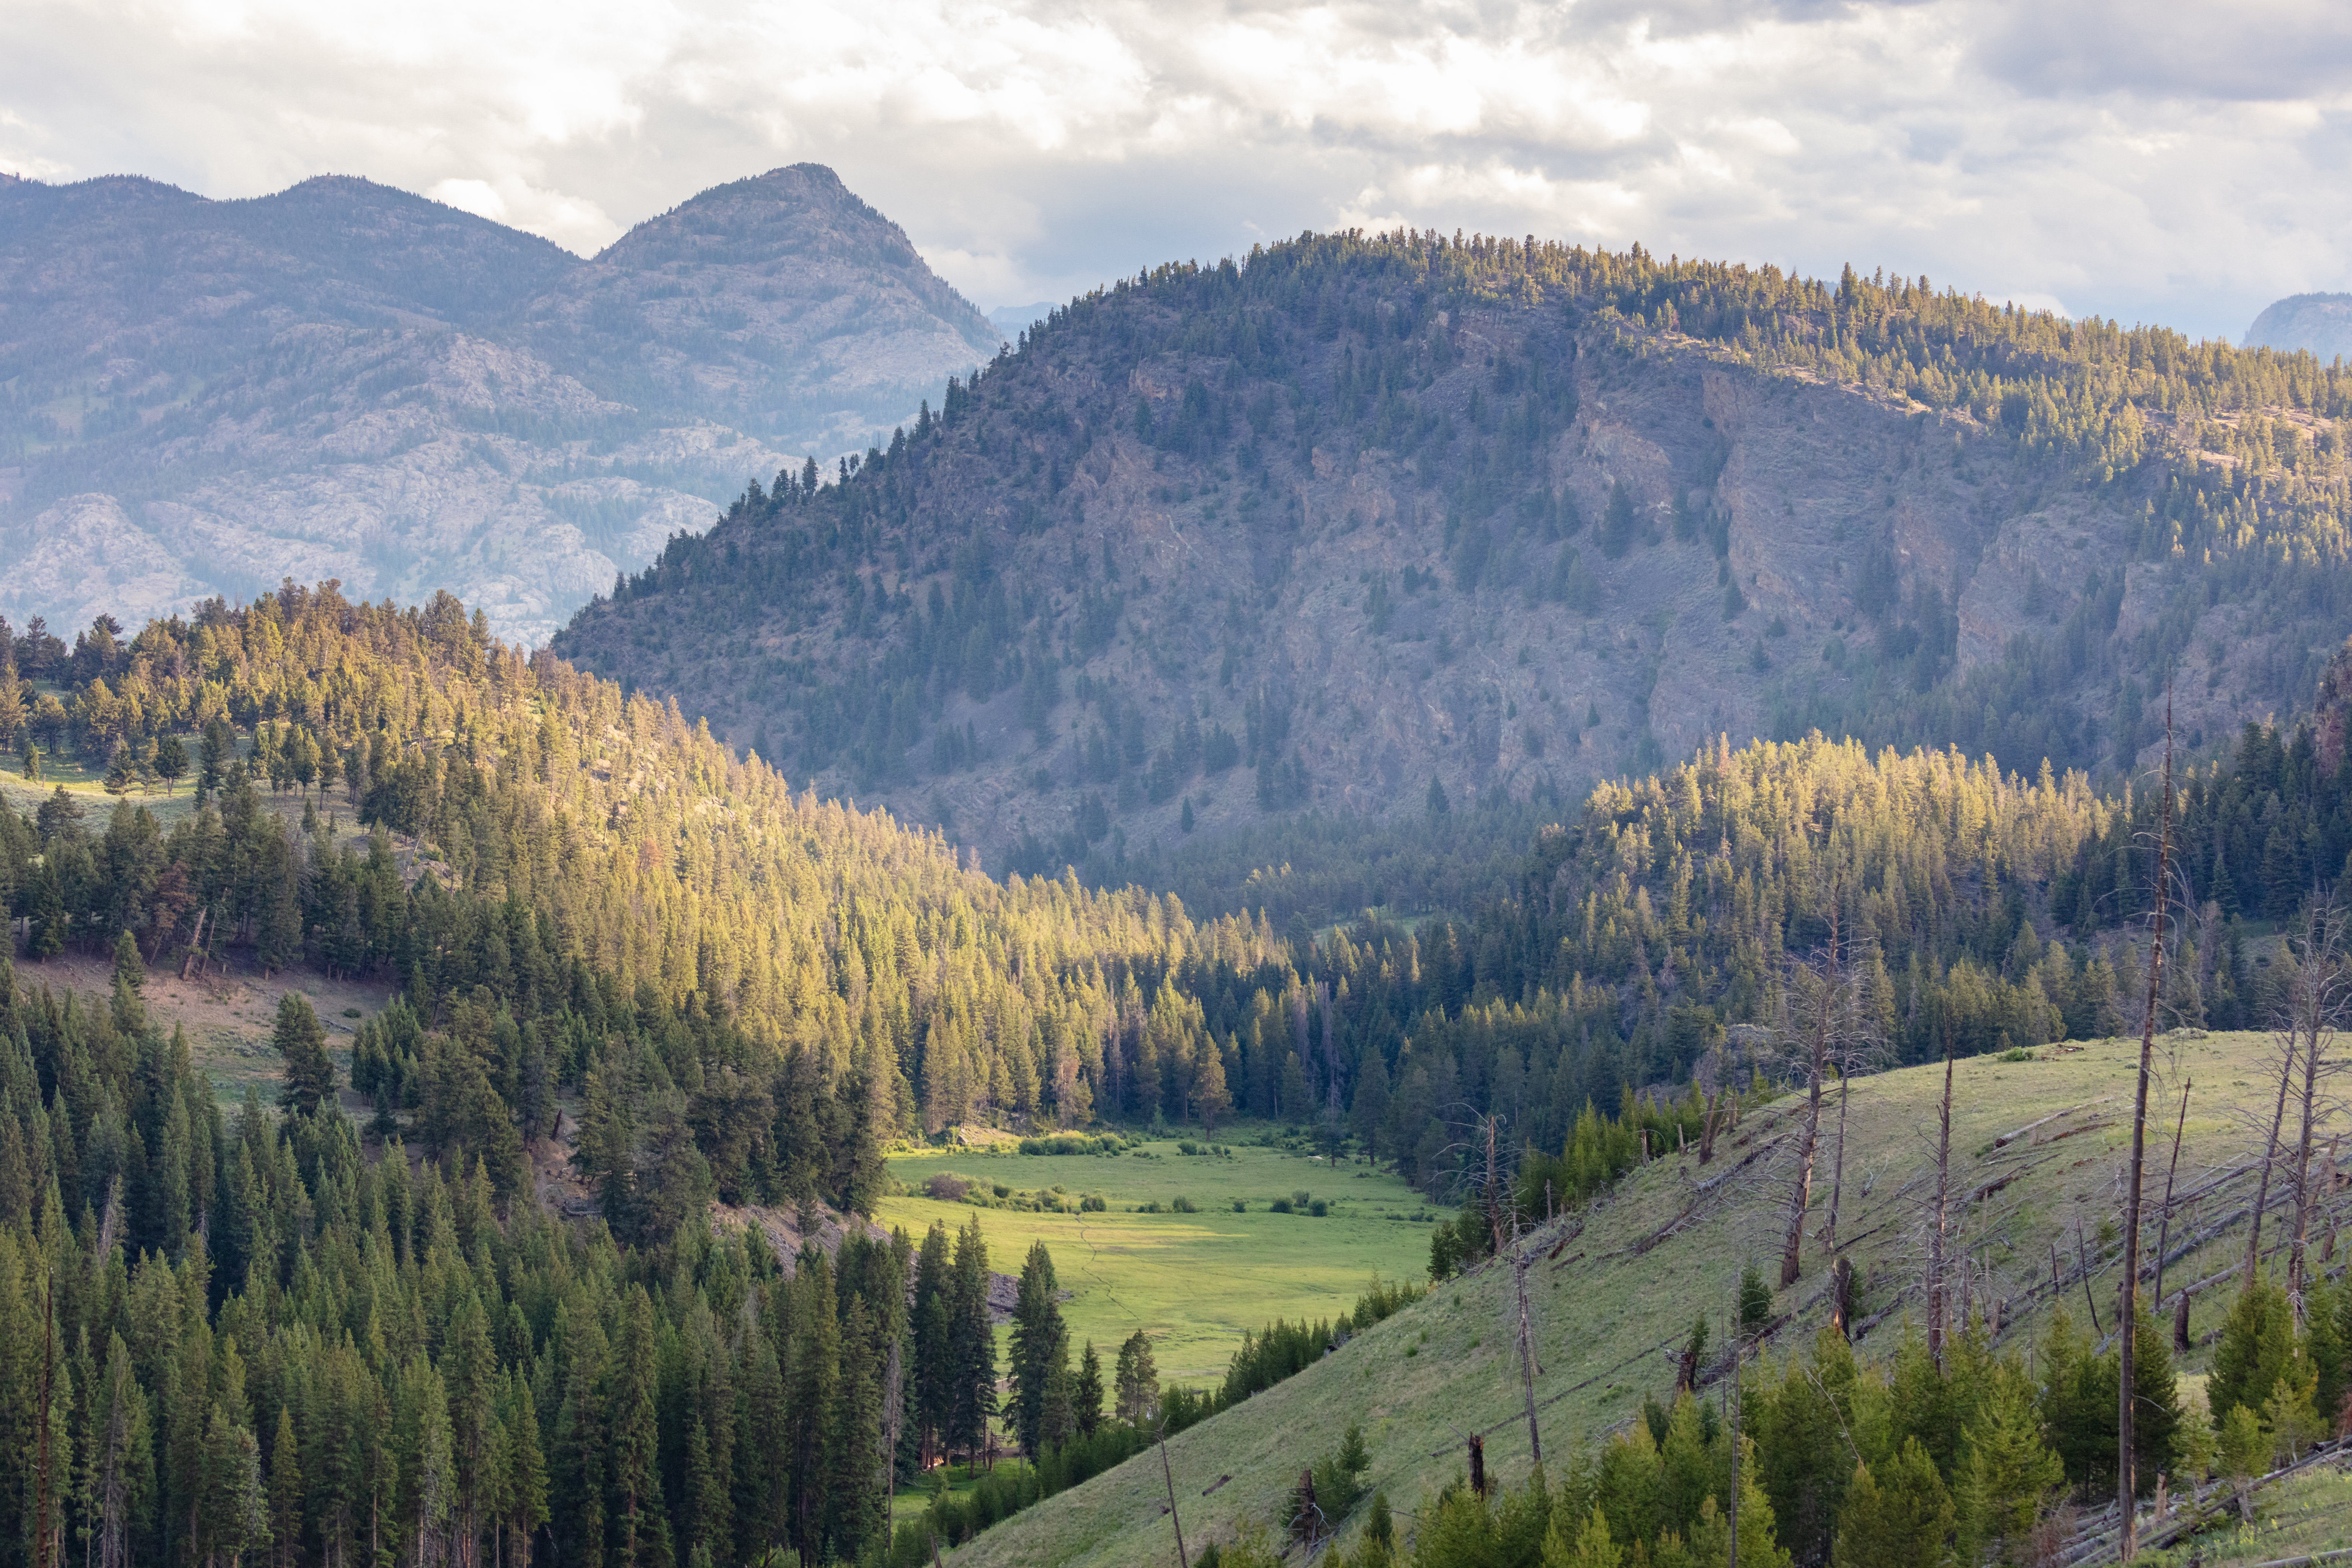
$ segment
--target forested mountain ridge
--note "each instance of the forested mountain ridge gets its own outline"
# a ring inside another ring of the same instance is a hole
[[[949,825],[1003,865],[1108,875],[1112,848],[1226,828],[1301,807],[1398,816],[1651,768],[1717,738],[1824,731],[2091,769],[2132,763],[2153,740],[2148,695],[2171,678],[2184,738],[2200,744],[2303,702],[2343,629],[2344,374],[2310,359],[1999,308],[1907,279],[1808,280],[1759,270],[1502,240],[1352,234],[1301,237],[1215,267],[1169,266],[1073,302],[850,473],[787,472],[578,617],[558,646],[593,668],[667,692],[800,776]]]
[[[817,165],[798,165],[713,189],[641,226],[590,261],[489,220],[361,179],[318,178],[254,201],[211,201],[135,177],[0,187],[0,612],[82,625],[92,616],[184,613],[206,595],[266,594],[286,574],[417,600],[451,588],[488,611],[503,634],[540,640],[592,594],[792,454],[840,451],[909,414],[925,390],[993,352],[994,329],[926,268],[900,230]]]

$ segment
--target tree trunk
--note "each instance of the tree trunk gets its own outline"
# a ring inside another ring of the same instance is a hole
[[[1929,1353],[1940,1369],[1943,1363],[1946,1311],[1944,1297],[1945,1249],[1948,1190],[1948,1163],[1951,1106],[1956,1053],[1956,1033],[1948,1005],[1940,1018],[1944,1038],[1946,1072],[1939,1113],[1939,1133],[1934,1211],[1929,1234],[1927,1338]]]
[[[2152,1298],[2157,1310],[2160,1310],[2164,1298],[2163,1279],[2168,1242],[2169,1214],[2185,1121],[2186,1109],[2194,1080],[2189,1079],[2184,1084],[2160,1215],[2158,1245],[2157,1248]]]
[[[1526,1412],[1533,1462],[1540,1466],[1541,1453],[1533,1382],[1538,1370],[1534,1361],[1531,1320],[1527,1289],[1527,1271],[1531,1260],[1523,1246],[1519,1247],[1514,1260],[1518,1326],[1518,1347],[1521,1363]],[[1516,1233],[1513,1240],[1517,1247]]]
[[[1837,979],[1835,912],[1833,904],[1830,948],[1815,1010],[1810,1054],[1810,1085],[1806,1124],[1799,1152],[1799,1165],[1792,1192],[1780,1283],[1783,1289],[1796,1283],[1801,1277],[1804,1223],[1809,1210],[1811,1187],[1821,1120],[1823,1075],[1825,1071]]]
[[[2294,1163],[2294,1224],[2289,1257],[2289,1289],[2299,1325],[2302,1321],[2306,1249],[2311,1209],[2311,1177],[2317,1085],[2320,1077],[2322,1039],[2327,1011],[2326,947],[2330,944],[2326,916],[2315,909],[2307,910],[2305,941],[2305,975],[2299,977],[2298,994],[2303,1037],[2299,1134]]]
[[[2260,1258],[2260,1237],[2277,1146],[2299,1045],[2299,1031],[2291,1020],[2285,1039],[2274,1112],[2261,1168],[2257,1193],[2252,1208],[2248,1247],[2243,1271],[2243,1286],[2250,1289],[2255,1281]]]
[[[1846,1150],[1851,1063],[1850,1059],[1841,1068],[1836,1147],[1833,1158],[1832,1194],[1826,1226],[1826,1247],[1833,1257],[1838,1251],[1837,1229],[1842,1196],[1843,1154]]]
[[[2134,1500],[2137,1490],[2134,1468],[2137,1300],[2146,1116],[2163,961],[2164,915],[2167,900],[2172,804],[2170,707],[2168,700],[2167,741],[2147,989],[2138,1063],[2125,1215],[2125,1264],[2119,1315],[2118,1465],[2119,1558],[2128,1563],[2136,1552]]]

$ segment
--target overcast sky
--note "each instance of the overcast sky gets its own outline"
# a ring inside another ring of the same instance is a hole
[[[795,161],[820,161],[905,227],[933,266],[983,309],[1059,298],[1159,259],[1244,253],[1257,239],[1358,223],[1479,229],[1833,271],[1847,259],[2001,297],[2237,339],[2263,303],[2293,291],[2352,289],[2352,181],[2345,178],[2352,95],[2352,5],[2264,0],[2198,7],[2146,0],[1930,0],[1914,5],[1577,0],[1570,4],[929,3],[757,4],[699,0],[8,0],[0,5],[0,168],[50,181],[140,172],[217,197],[261,195],[317,173],[361,174],[518,225],[585,254],[707,185]]]

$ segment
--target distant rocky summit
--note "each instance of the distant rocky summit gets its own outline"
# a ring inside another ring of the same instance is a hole
[[[2324,361],[2352,354],[2352,293],[2309,293],[2285,297],[2263,310],[2247,331],[2242,346],[2309,351]]]
[[[353,596],[419,599],[444,586],[485,607],[499,633],[539,643],[594,592],[651,558],[674,531],[702,529],[748,479],[875,443],[999,346],[994,326],[929,269],[903,232],[821,166],[803,163],[715,188],[643,225],[586,261],[535,237],[367,180],[323,176],[254,201],[211,201],[145,178],[0,183],[0,614],[79,626],[102,609],[127,617],[175,612],[215,593],[247,597],[280,581],[340,578]]]

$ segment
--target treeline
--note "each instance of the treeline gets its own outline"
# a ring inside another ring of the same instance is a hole
[[[362,1030],[353,1077],[380,1120],[438,1156],[481,1157],[501,1193],[514,1185],[522,1142],[549,1131],[559,1089],[584,1097],[583,1161],[623,1237],[662,1239],[702,1196],[868,1202],[880,1142],[976,1119],[1050,1127],[1276,1118],[1394,1163],[1434,1196],[1450,1194],[1465,1118],[1500,1112],[1526,1145],[1564,1150],[1588,1102],[1638,1119],[1708,1074],[1711,1092],[1751,1079],[1745,1027],[1778,1027],[1790,967],[1837,938],[1889,1056],[1920,1059],[1932,1018],[1948,1016],[1963,1053],[2112,1033],[2118,1016],[2119,928],[2145,909],[2147,794],[2100,795],[2079,773],[2024,778],[1949,752],[1901,754],[1819,740],[1711,752],[1643,781],[1601,784],[1570,824],[1540,832],[1509,890],[1464,920],[1278,934],[1263,917],[1194,921],[1174,898],[975,873],[940,839],[813,799],[650,700],[489,641],[453,600],[400,613],[290,587],[251,606],[151,625],[89,670],[145,728],[115,738],[135,748],[196,724],[200,805],[167,833],[129,796],[100,833],[61,791],[27,816],[0,810],[0,882],[34,952],[109,950],[126,931],[152,962],[224,952],[397,982],[403,1001]],[[2352,855],[2352,831],[2328,710],[2308,736],[2252,729],[2230,755],[2182,773],[2180,862],[2197,918],[2178,924],[2179,1004],[2213,1025],[2262,1023],[2270,1005],[2245,935]],[[253,769],[293,733],[336,759],[337,789],[293,778],[309,827]]]

